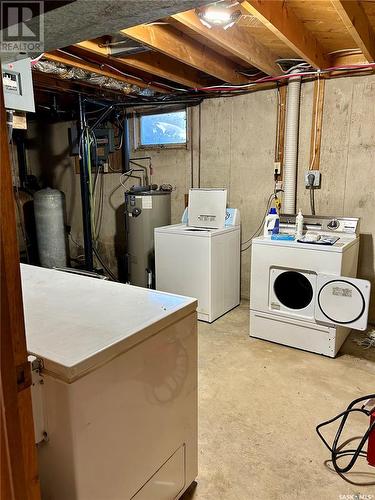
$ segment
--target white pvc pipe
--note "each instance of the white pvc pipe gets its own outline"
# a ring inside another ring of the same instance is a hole
[[[287,94],[286,125],[285,134],[284,165],[284,205],[283,212],[289,214],[294,214],[296,211],[296,191],[297,169],[298,147],[299,123],[300,100],[301,80],[300,75],[289,79]]]

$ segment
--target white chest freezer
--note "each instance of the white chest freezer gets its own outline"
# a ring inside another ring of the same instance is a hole
[[[172,500],[180,497],[197,475],[197,343],[196,300],[48,269],[22,265],[22,284],[28,352],[39,360],[40,373],[34,373],[32,392],[43,500]]]
[[[155,229],[155,258],[156,286],[157,290],[191,296],[198,298],[198,319],[209,322],[213,321],[240,303],[240,226],[229,226],[220,229],[198,228],[182,224],[178,224]]]

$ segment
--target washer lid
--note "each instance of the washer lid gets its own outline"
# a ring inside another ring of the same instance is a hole
[[[317,284],[317,296],[315,308],[315,317],[316,321],[335,325],[340,325],[364,331],[367,327],[367,323],[369,304],[371,285],[369,281],[360,279],[327,275],[318,275]]]

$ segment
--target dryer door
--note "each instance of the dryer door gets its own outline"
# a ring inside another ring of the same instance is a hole
[[[370,281],[353,278],[332,276],[328,275],[318,275],[317,280],[317,290],[315,308],[315,318],[317,322],[348,327],[359,330],[365,330],[367,327],[367,322],[371,287]]]

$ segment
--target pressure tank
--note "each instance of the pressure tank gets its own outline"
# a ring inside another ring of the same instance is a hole
[[[129,192],[125,193],[127,250],[129,282],[134,285],[150,288],[155,288],[154,230],[154,228],[169,225],[171,222],[171,191],[150,190],[146,191]]]
[[[55,189],[47,188],[36,192],[34,196],[34,209],[37,239],[39,259],[41,266],[50,268],[57,267],[67,267],[67,244],[64,220],[65,200],[65,195],[60,191]]]

